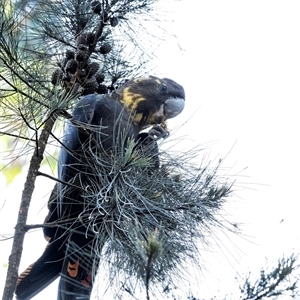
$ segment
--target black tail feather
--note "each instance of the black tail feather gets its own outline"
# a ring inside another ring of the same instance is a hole
[[[61,241],[57,240],[49,244],[45,250],[42,256],[33,264],[28,267],[19,277],[16,290],[16,295],[18,300],[27,300],[33,297],[45,288],[55,280],[60,274],[63,265],[64,257],[64,252],[61,246]]]

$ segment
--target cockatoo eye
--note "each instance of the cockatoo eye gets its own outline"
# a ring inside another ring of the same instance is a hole
[[[163,85],[160,86],[160,91],[165,92],[166,92],[168,88],[167,87],[167,86],[163,84]]]

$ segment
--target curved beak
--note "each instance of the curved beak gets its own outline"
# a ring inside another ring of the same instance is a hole
[[[165,101],[164,108],[164,112],[165,120],[172,118],[173,118],[179,114],[183,111],[185,105],[185,101],[183,98],[171,97]]]

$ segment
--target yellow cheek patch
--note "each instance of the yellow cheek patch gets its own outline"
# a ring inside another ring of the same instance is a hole
[[[123,91],[121,99],[121,101],[120,101],[127,109],[131,111],[136,110],[137,106],[138,108],[139,103],[145,100],[140,94],[135,94],[129,91],[130,88],[125,88]]]
[[[138,124],[141,120],[143,116],[143,114],[141,113],[139,113],[135,115],[133,119],[134,121],[134,122]]]

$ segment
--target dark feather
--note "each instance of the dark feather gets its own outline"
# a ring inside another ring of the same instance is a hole
[[[152,76],[148,78],[140,78],[129,81],[110,96],[103,96],[92,94],[83,97],[76,106],[66,127],[58,162],[58,182],[50,197],[49,212],[45,223],[60,221],[60,226],[56,228],[46,228],[44,233],[50,241],[49,245],[41,256],[33,265],[30,271],[20,275],[19,282],[16,291],[17,299],[22,300],[30,299],[37,294],[59,276],[61,276],[57,300],[89,299],[92,288],[92,282],[97,270],[99,262],[92,253],[94,249],[94,235],[84,224],[84,213],[90,214],[89,205],[82,195],[82,190],[87,188],[91,182],[97,182],[97,176],[89,166],[88,162],[92,160],[95,153],[104,157],[110,153],[116,155],[126,149],[127,141],[131,139],[137,142],[143,153],[153,153],[153,168],[159,168],[158,149],[156,139],[164,136],[167,132],[163,127],[159,127],[165,120],[180,113],[184,106],[184,91],[182,87],[170,79],[161,79]],[[143,128],[152,125],[157,125],[150,133],[139,133]],[[103,242],[108,237],[103,236]]]

